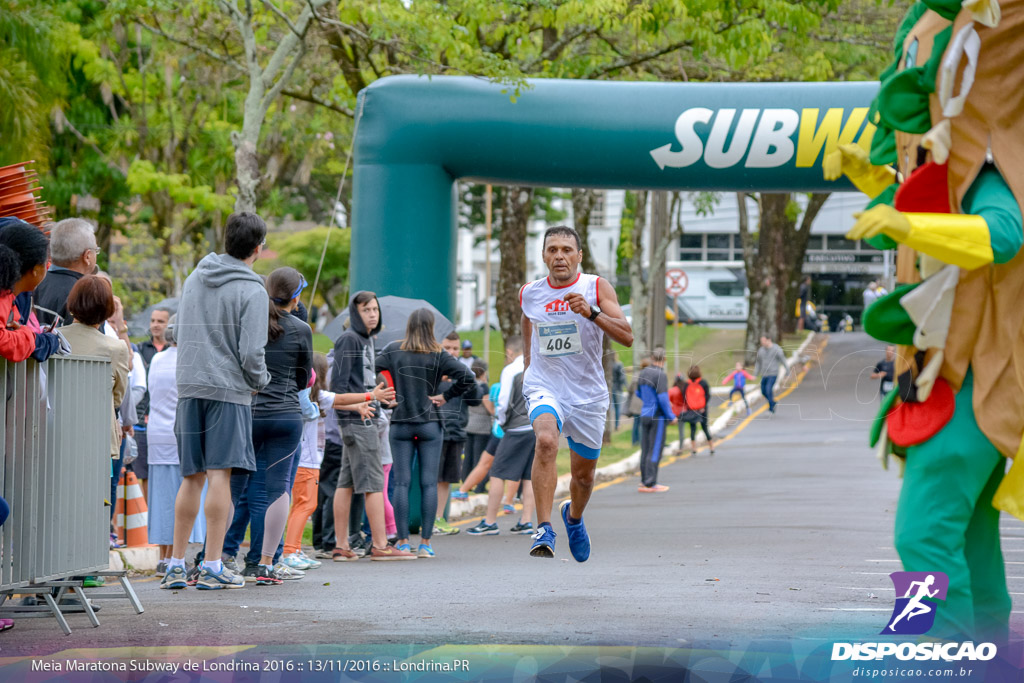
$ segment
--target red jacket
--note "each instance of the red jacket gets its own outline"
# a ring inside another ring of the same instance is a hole
[[[669,400],[674,413],[677,417],[685,410],[683,392],[676,386],[672,386],[668,393]]]
[[[12,362],[20,362],[28,359],[35,349],[35,334],[29,326],[22,326],[17,330],[7,329],[8,321],[17,318],[17,311],[12,319],[15,295],[9,291],[0,295],[0,356]]]

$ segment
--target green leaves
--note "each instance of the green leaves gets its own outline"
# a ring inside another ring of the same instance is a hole
[[[209,185],[192,185],[192,178],[186,174],[159,172],[151,161],[136,160],[130,166],[127,179],[129,189],[134,193],[143,194],[158,192],[165,192],[174,202],[209,212],[218,211],[227,213],[231,211],[234,201],[233,197],[216,193]]]

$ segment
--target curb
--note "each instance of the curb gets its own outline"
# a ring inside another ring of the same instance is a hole
[[[619,461],[597,469],[595,473],[596,478],[611,478],[634,472],[639,468],[641,451],[637,450],[631,455]],[[488,494],[474,494],[464,501],[450,500],[449,515],[454,518],[468,517],[482,509],[486,509]],[[737,410],[742,409],[739,405],[732,405],[708,427],[714,437],[725,429]],[[788,358],[790,369],[796,361],[800,360],[817,333],[809,332],[806,338]],[[568,495],[571,475],[567,473],[558,478],[555,493],[555,499]],[[746,393],[748,403],[753,407],[764,400],[760,393],[759,386],[749,387]],[[681,450],[691,440],[687,439],[681,445],[678,440],[665,444],[666,449],[673,446]],[[703,443],[706,439],[702,432],[698,436],[697,443]],[[776,385],[777,390],[781,380]],[[713,388],[712,395],[716,394]]]
[[[159,548],[156,544],[147,546],[127,547],[109,550],[109,570],[119,570],[155,571],[159,560]]]

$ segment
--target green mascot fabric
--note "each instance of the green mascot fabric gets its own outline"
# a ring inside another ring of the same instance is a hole
[[[936,436],[926,442],[907,449],[904,479],[896,514],[895,544],[906,571],[943,571],[949,576],[949,587],[945,603],[939,606],[931,633],[954,639],[961,635],[968,638],[999,641],[1006,638],[1011,602],[1006,586],[1005,569],[999,541],[999,513],[990,503],[1004,475],[1006,460],[978,428],[972,409],[973,389],[972,376],[969,371],[957,396],[954,416]]]
[[[874,338],[892,344],[906,346],[912,345],[916,326],[900,303],[902,297],[917,287],[921,283],[899,286],[892,292],[878,299],[867,308],[863,314],[862,323],[865,331]]]

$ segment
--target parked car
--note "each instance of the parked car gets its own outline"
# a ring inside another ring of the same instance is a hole
[[[466,331],[474,331],[483,330],[485,325],[485,311],[484,304],[480,301],[475,308],[472,323],[468,326],[462,325],[456,329],[461,332]],[[498,319],[496,309],[496,298],[492,296],[489,301],[490,310],[489,315],[489,327],[493,330],[499,330]]]
[[[632,308],[631,304],[627,304],[620,306],[629,324],[632,325]],[[666,324],[671,324],[675,322],[675,315],[671,307],[666,306],[665,311],[665,318]]]

